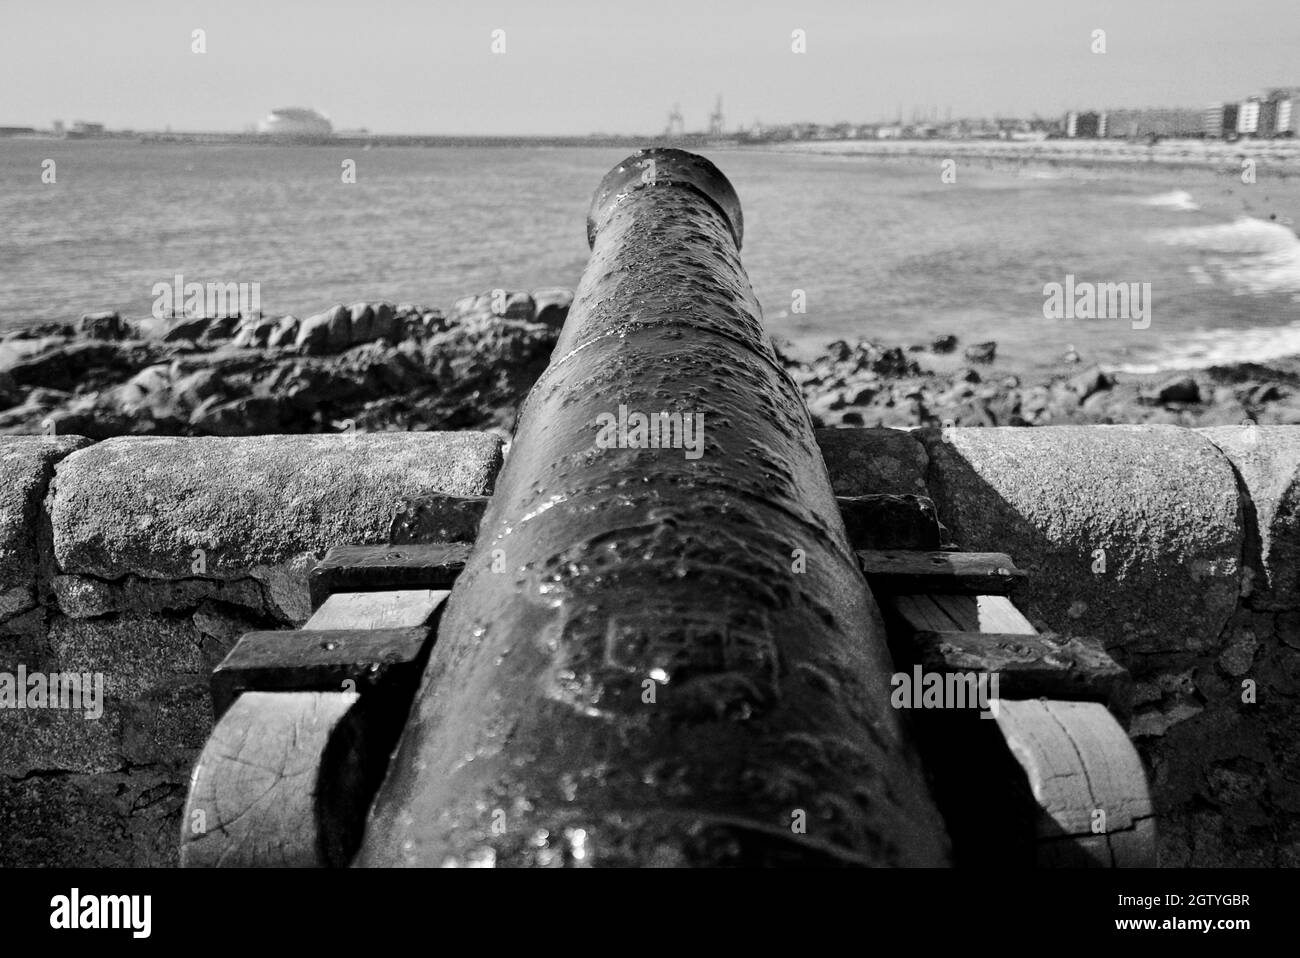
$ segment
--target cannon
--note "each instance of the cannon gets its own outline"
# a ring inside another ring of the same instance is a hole
[[[298,782],[283,774],[263,789],[256,814],[236,816],[251,835],[183,834],[185,864],[354,864],[363,866],[778,865],[935,866],[953,860],[948,829],[908,726],[891,703],[891,640],[867,575],[881,593],[920,592],[950,560],[911,561],[880,549],[935,549],[941,544],[933,506],[886,495],[848,503],[835,495],[804,403],[763,328],[760,308],[740,261],[744,217],[734,188],[707,159],[674,149],[640,151],[610,170],[596,191],[586,221],[591,255],[551,360],[524,402],[508,456],[471,547],[450,554],[445,545],[416,543],[325,560],[335,591],[289,644],[267,632],[246,637],[213,677],[222,718],[195,772],[186,819],[228,799],[230,745],[256,737],[297,743]],[[985,571],[976,555],[936,590],[975,592],[1019,575],[1005,556]],[[954,641],[916,627],[934,668]],[[1051,647],[1034,660],[1059,662],[1064,653]]]

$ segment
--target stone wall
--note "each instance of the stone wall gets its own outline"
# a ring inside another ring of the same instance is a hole
[[[341,436],[268,436],[232,439],[120,438],[93,444],[79,438],[0,438],[0,672],[100,672],[106,680],[102,718],[92,721],[70,711],[0,709],[0,865],[173,865],[188,771],[212,724],[207,675],[243,630],[299,625],[308,615],[304,573],[333,544],[385,542],[402,498],[437,493],[469,497],[489,493],[503,454],[498,438],[476,433],[365,433]],[[1168,425],[924,430],[825,429],[818,435],[837,494],[927,493],[933,497],[952,540],[965,549],[1007,551],[1031,578],[1015,601],[1040,630],[1096,636],[1135,675],[1137,696],[1130,733],[1147,763],[1159,814],[1162,865],[1300,865],[1300,427],[1227,427],[1194,431]]]
[[[1154,425],[920,430],[911,433],[864,430],[823,431],[822,444],[838,494],[929,490],[952,539],[965,550],[1006,552],[1030,576],[1014,599],[1038,630],[1097,637],[1135,679],[1135,709],[1129,732],[1148,769],[1158,816],[1160,863],[1165,866],[1300,866],[1300,472],[1300,427],[1234,426],[1196,430]]]
[[[88,720],[80,710],[0,708],[0,865],[174,865],[187,775],[213,724],[207,676],[243,631],[299,625],[309,614],[304,574],[333,544],[385,542],[401,500],[417,495],[487,495],[501,463],[500,439],[480,433],[366,433],[343,436],[298,435],[239,438],[119,438],[92,445],[79,438],[6,437],[0,441],[0,669],[1,673],[101,673],[104,681],[101,717]]]

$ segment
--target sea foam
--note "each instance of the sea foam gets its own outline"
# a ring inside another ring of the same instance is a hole
[[[1199,270],[1237,292],[1244,294],[1300,294],[1300,239],[1288,226],[1251,217],[1241,217],[1231,223],[1166,230],[1156,233],[1156,239],[1170,245],[1190,247],[1211,255]]]
[[[1183,190],[1176,190],[1139,199],[1138,202],[1142,205],[1178,211],[1195,211],[1200,209],[1199,205],[1195,203],[1190,193]]]

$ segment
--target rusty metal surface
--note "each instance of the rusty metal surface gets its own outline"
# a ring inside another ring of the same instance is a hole
[[[739,203],[724,177],[700,158],[670,149],[632,156],[607,176],[593,201],[591,256],[550,366],[532,390],[473,551],[450,599],[406,733],[373,810],[358,865],[943,864],[949,855],[943,827],[890,705],[884,629],[849,546],[806,408],[773,353],[738,253]],[[685,448],[600,448],[600,415],[617,415],[620,407],[653,415],[662,411],[704,417],[702,454],[694,459]],[[640,182],[646,159],[654,159],[655,182]]]

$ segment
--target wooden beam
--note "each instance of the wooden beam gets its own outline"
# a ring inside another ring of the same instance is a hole
[[[929,551],[891,551],[859,550],[856,557],[874,593],[906,594],[1006,595],[1027,577],[1006,554]]]
[[[1122,718],[1127,716],[1129,675],[1096,644],[1080,639],[1040,634],[1007,596],[883,593],[880,602],[890,624],[890,646],[897,661],[944,673],[997,671],[1000,677],[995,721],[985,721],[968,710],[916,711],[911,716],[924,762],[931,773],[936,799],[948,825],[957,864],[977,866],[993,857],[1012,867],[1131,867],[1155,865],[1155,817],[1141,760],[1119,721],[1100,701],[1068,701],[1095,698],[1106,701]],[[1039,693],[1051,698],[1016,698]]]
[[[375,592],[418,589],[450,589],[463,568],[471,546],[465,542],[442,542],[406,545],[340,546],[333,547],[308,575],[309,590],[313,609],[318,608],[330,594],[338,592]]]
[[[1008,699],[1044,698],[1100,702],[1124,714],[1128,714],[1131,697],[1131,680],[1128,672],[1111,658],[1098,642],[1080,637],[1063,637],[1051,634],[995,633],[920,630],[913,633],[908,643],[908,664],[919,664],[925,670],[939,673],[978,672],[997,673],[999,682],[999,696]]]
[[[244,635],[211,676],[214,711],[219,718],[242,692],[254,691],[332,691],[381,692],[394,701],[405,695],[407,705],[417,686],[432,643],[429,627],[367,630],[308,630],[253,632]]]
[[[1035,634],[1037,630],[1006,596],[987,596],[941,595],[884,595],[881,604],[896,611],[911,629],[941,631],[955,629],[963,631],[998,633]]]
[[[303,626],[305,631],[338,630],[376,630],[413,628],[432,625],[450,592],[445,590],[421,589],[365,592],[339,592],[329,596]]]

